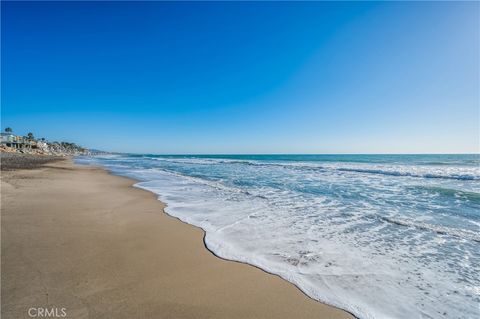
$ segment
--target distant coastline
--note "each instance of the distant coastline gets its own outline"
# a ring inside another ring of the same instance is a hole
[[[58,156],[62,157],[69,156],[89,155],[110,154],[107,152],[90,149],[80,146],[75,143],[63,141],[59,142],[55,141],[49,141],[44,138],[35,138],[34,134],[30,132],[24,136],[14,134],[11,128],[7,127],[4,132],[0,133],[0,153],[15,153],[35,155]]]

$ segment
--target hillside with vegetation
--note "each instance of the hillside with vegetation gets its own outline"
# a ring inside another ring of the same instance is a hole
[[[60,141],[62,142],[54,141],[49,141],[44,138],[35,138],[34,133],[29,133],[25,136],[16,135],[11,128],[7,127],[1,134],[1,140],[0,151],[3,153],[18,153],[40,155],[66,156],[87,155],[91,154],[90,150],[71,142]]]

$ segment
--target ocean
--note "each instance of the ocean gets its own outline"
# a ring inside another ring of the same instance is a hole
[[[139,180],[135,186],[158,194],[160,200],[168,204],[165,212],[187,223],[203,228],[206,232],[205,245],[217,256],[254,265],[292,282],[310,297],[349,311],[359,318],[480,318],[480,155],[217,155],[163,156],[146,154],[142,155],[112,155],[76,158],[76,163],[101,165],[113,173]]]

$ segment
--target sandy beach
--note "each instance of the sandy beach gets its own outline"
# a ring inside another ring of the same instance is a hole
[[[32,307],[64,308],[68,318],[353,318],[350,314],[310,299],[294,286],[280,278],[248,265],[217,258],[204,247],[202,230],[181,222],[163,213],[163,205],[152,193],[132,187],[135,181],[109,174],[102,169],[75,165],[69,160],[48,163],[36,168],[3,171],[1,180],[2,204],[1,234],[2,318],[28,318],[28,310]]]

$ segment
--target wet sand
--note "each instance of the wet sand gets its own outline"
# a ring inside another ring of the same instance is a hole
[[[1,234],[2,318],[29,318],[28,311],[30,307],[64,308],[68,318],[326,318],[354,318],[346,312],[310,299],[293,285],[276,276],[245,264],[223,260],[216,257],[205,248],[203,242],[203,231],[167,215],[163,211],[163,205],[152,193],[131,187],[135,183],[129,179],[111,175],[99,168],[77,166],[66,160],[50,162],[39,168],[2,171],[1,185],[2,199]]]
[[[36,155],[16,153],[0,153],[0,170],[31,169],[38,168],[48,163],[65,160],[65,157],[54,156],[44,155]]]

